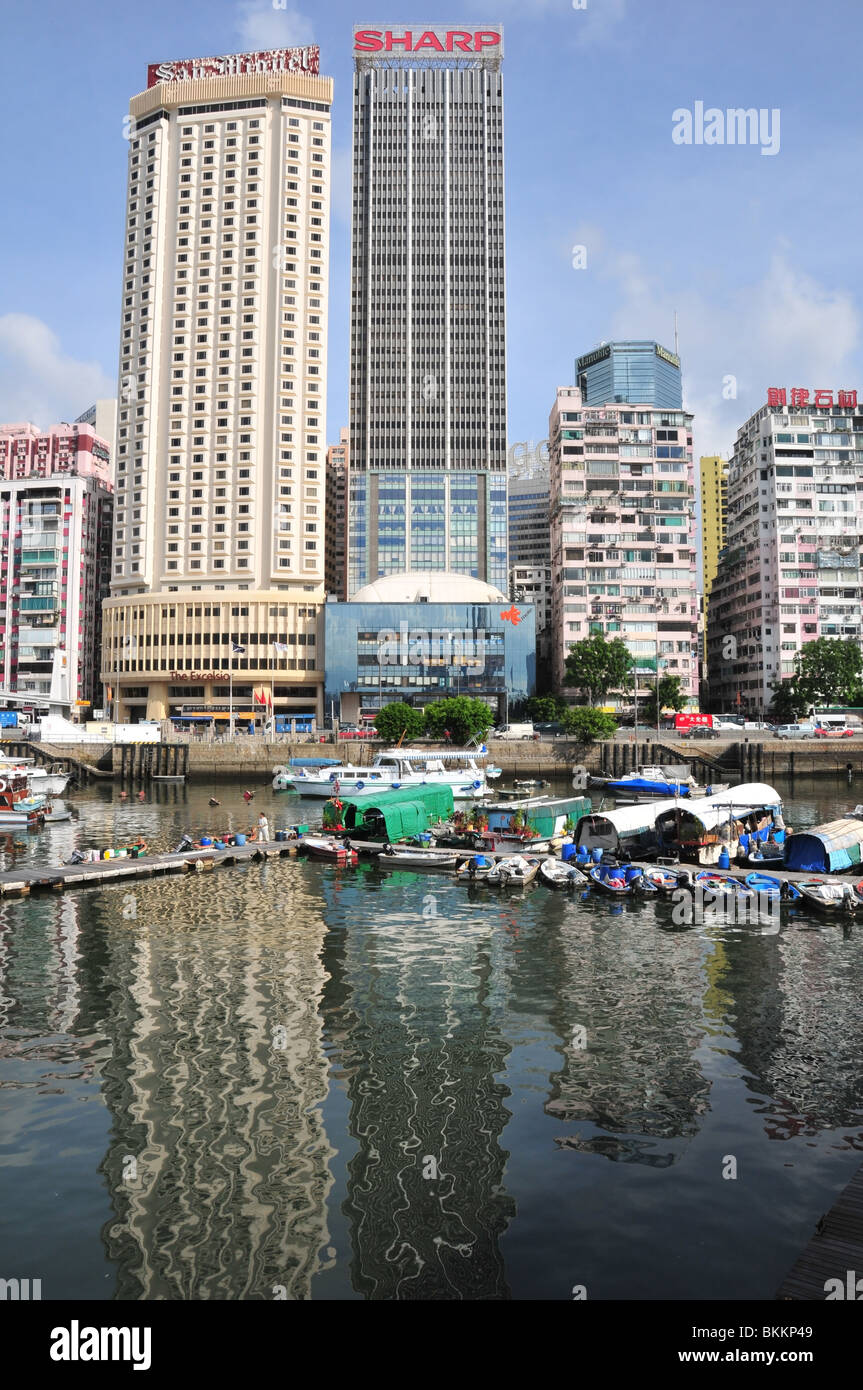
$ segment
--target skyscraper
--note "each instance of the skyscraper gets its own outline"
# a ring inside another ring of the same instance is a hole
[[[502,28],[463,30],[417,27],[355,30],[349,540],[349,594],[382,575],[409,570],[451,570],[507,588],[505,313]]]
[[[286,654],[285,647],[316,647],[317,608],[323,600],[327,270],[331,80],[318,76],[318,49],[309,47],[151,65],[147,89],[131,100],[116,463],[117,502],[110,602],[106,605],[103,680],[119,687],[120,718],[159,718],[183,712],[183,682],[193,677],[215,719],[228,711],[217,682],[227,681],[230,668],[247,683],[240,698],[252,707],[274,704],[286,713],[320,712],[321,677],[314,651]]]
[[[605,342],[596,349],[578,358],[576,364],[576,385],[581,389],[584,405],[591,406],[613,403],[648,403],[655,406],[678,410],[682,408],[682,384],[679,357],[653,340]]]

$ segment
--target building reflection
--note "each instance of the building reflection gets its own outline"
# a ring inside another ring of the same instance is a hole
[[[468,902],[446,897],[446,915],[437,915],[435,889],[416,875],[368,871],[363,930],[352,930],[334,877],[324,885],[331,931],[323,954],[328,976],[321,1006],[338,1076],[350,1103],[349,1131],[359,1146],[349,1165],[344,1212],[350,1224],[353,1287],[369,1300],[504,1299],[509,1296],[499,1241],[515,1209],[502,1187],[507,1154],[499,1140],[508,1119],[506,1087],[499,1081],[509,1050],[501,1027],[506,985],[502,943],[488,912],[480,913]]]

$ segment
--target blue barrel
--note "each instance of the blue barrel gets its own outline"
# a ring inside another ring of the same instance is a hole
[[[236,846],[244,846],[246,843],[246,838],[245,834],[237,832],[234,838]]]
[[[720,851],[718,862],[719,869],[726,870],[730,868],[730,859],[728,849],[723,845]]]
[[[577,848],[574,844],[570,843],[561,845],[561,858],[563,862],[567,862],[577,856]]]
[[[598,864],[602,861],[603,852],[602,848],[596,847],[591,852],[591,859],[594,864]]]
[[[211,846],[213,843],[212,837],[202,836],[200,842],[201,846]]]
[[[275,838],[277,842],[281,842],[286,840],[286,832],[283,830],[277,830],[275,833]]]

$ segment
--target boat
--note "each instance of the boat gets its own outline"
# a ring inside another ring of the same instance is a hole
[[[539,877],[550,887],[554,889],[570,889],[585,885],[587,881],[586,875],[572,863],[549,857],[542,861],[539,868]]]
[[[692,885],[692,870],[685,868],[674,868],[664,865],[655,864],[650,866],[645,873],[646,880],[655,887],[660,894],[669,895],[682,888],[691,889]]]
[[[617,859],[652,860],[663,852],[657,832],[657,819],[663,812],[675,809],[680,803],[670,799],[643,803],[610,811],[600,811],[582,815],[578,820],[573,833],[573,839],[580,857],[589,857],[594,850],[602,851],[604,856]]]
[[[64,771],[61,764],[53,763],[48,767],[37,765],[33,759],[10,759],[0,755],[0,779],[24,776],[30,790],[34,795],[51,796],[62,796],[66,790],[72,775]]]
[[[669,765],[644,765],[618,778],[592,776],[588,779],[590,786],[601,787],[604,793],[612,795],[619,804],[636,804],[640,801],[673,797],[687,798],[708,795],[727,789],[728,783],[714,783],[710,785],[702,785],[697,783],[688,764]]]
[[[704,895],[714,901],[719,899],[743,901],[753,899],[755,895],[751,887],[729,874],[708,869],[696,873],[694,877],[694,887],[703,889]]]
[[[746,875],[745,880],[746,884],[758,895],[772,900],[777,898],[784,903],[789,903],[799,900],[801,896],[798,888],[792,881],[782,880],[772,875],[761,872],[751,872]]]
[[[442,785],[385,790],[382,794],[369,798],[345,800],[331,798],[323,807],[323,827],[325,831],[344,831],[357,840],[374,841],[393,844],[400,841],[413,841],[452,816],[454,803],[452,788]]]
[[[587,874],[591,885],[612,896],[632,896],[643,893],[657,893],[657,889],[645,876],[640,865],[622,865],[613,861],[597,863]]]
[[[292,775],[290,768],[308,768],[320,770],[327,768],[343,766],[339,758],[299,758],[289,760],[288,765],[280,764],[272,768],[273,773],[272,790],[277,791],[293,790]]]
[[[523,888],[537,876],[541,861],[537,858],[532,856],[528,858],[519,854],[498,860],[488,876],[489,883],[502,888]]]
[[[489,875],[495,866],[495,860],[489,856],[480,853],[472,856],[458,867],[456,875],[458,879],[468,883],[487,880]]]
[[[549,786],[550,782],[544,779],[519,779],[515,778],[513,782],[514,788],[524,789],[529,788],[541,788]]]
[[[766,784],[753,783],[739,785],[708,797],[673,803],[656,803],[661,807],[655,821],[656,835],[664,852],[675,851],[681,858],[709,867],[716,864],[724,848],[730,859],[749,852],[755,839],[763,843],[772,835],[776,843],[783,843],[786,835],[780,793]],[[863,823],[859,828],[863,839]]]
[[[31,829],[40,828],[44,822],[47,804],[43,796],[31,794],[24,774],[11,773],[0,779],[0,827]]]
[[[546,852],[552,840],[564,835],[569,825],[573,824],[590,809],[590,800],[584,797],[561,797],[539,796],[495,800],[484,805],[482,812],[488,827],[483,833],[486,848],[494,852],[516,852],[522,849],[528,849],[533,852]]]
[[[425,871],[453,871],[457,868],[459,856],[454,853],[446,853],[434,850],[398,848],[385,844],[381,853],[376,856],[377,867],[388,869],[404,868]]]
[[[850,913],[863,907],[863,898],[859,886],[855,887],[850,882],[838,883],[818,878],[799,880],[795,885],[804,903],[820,912],[831,913]]]
[[[834,873],[861,865],[863,861],[863,822],[852,816],[813,827],[806,831],[797,832],[788,838],[785,853],[785,865],[787,869],[808,873]]]
[[[501,768],[481,765],[489,755],[484,744],[479,749],[445,750],[404,749],[398,748],[378,752],[371,766],[363,767],[344,763],[317,769],[305,767],[279,768],[273,782],[273,790],[291,790],[307,797],[329,797],[334,794],[352,798],[370,791],[378,795],[385,788],[401,790],[416,786],[439,785],[450,787],[456,799],[477,799],[487,794],[487,779],[492,780],[501,775]]]
[[[743,862],[754,867],[761,865],[781,865],[784,861],[784,842],[762,842],[758,841],[754,849],[743,856]]]
[[[55,801],[46,805],[45,824],[51,824],[67,822],[71,820],[72,816],[71,810],[67,808],[62,801]]]
[[[349,842],[331,837],[316,837],[304,836],[300,843],[308,854],[315,858],[321,859],[341,865],[354,864],[358,863],[358,855]]]

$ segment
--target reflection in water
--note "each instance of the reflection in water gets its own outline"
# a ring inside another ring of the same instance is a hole
[[[857,1163],[863,1101],[859,1041],[863,1027],[863,928],[792,916],[777,933],[718,926],[671,931],[670,908],[654,901],[627,908],[533,888],[511,899],[428,876],[287,861],[0,904],[0,1093],[6,1114],[3,1160],[16,1192],[6,1211],[8,1260],[36,1251],[52,1274],[51,1297],[202,1299],[244,1298],[503,1299],[565,1290],[570,1251],[608,1297],[658,1296],[676,1278],[678,1296],[737,1296],[740,1261],[747,1264],[747,1297],[770,1296],[804,1235],[852,1171],[838,1175],[838,1161]],[[0,848],[6,862],[54,862],[77,844],[112,842],[142,831],[155,846],[250,814],[235,787],[216,791],[223,807],[208,809],[209,789],[164,788],[143,806],[109,799],[103,787],[76,799],[77,821]],[[749,1177],[717,1216],[717,1154],[738,1153]],[[297,802],[258,792],[275,826],[298,815]],[[826,820],[835,809],[810,790],[791,816]],[[661,1287],[652,1257],[632,1250],[635,1228],[643,1251],[665,1252]],[[802,1219],[800,1238],[783,1234],[789,1210]],[[793,1242],[776,1269],[770,1262],[784,1238]],[[712,1239],[713,1274],[701,1257]]]
[[[337,1063],[351,1102],[350,1130],[360,1146],[350,1165],[345,1211],[351,1224],[353,1286],[370,1299],[500,1299],[508,1296],[499,1239],[514,1209],[501,1187],[507,1155],[498,1142],[508,1118],[504,1103],[508,1090],[494,1078],[503,1071],[508,1050],[500,1029],[503,999],[502,947],[495,944],[495,913],[481,913],[447,893],[446,914],[421,916],[437,906],[438,893],[428,890],[420,900],[418,875],[393,873],[381,878],[372,870],[366,875],[368,930],[356,932],[348,922],[337,874],[324,884],[331,932],[324,955],[330,977],[324,992],[323,1009],[328,1033],[338,1042]]]

